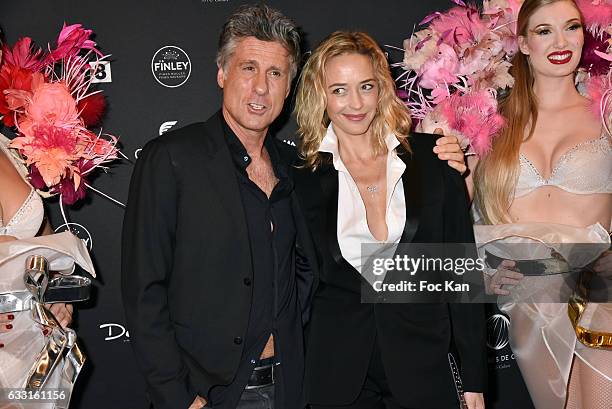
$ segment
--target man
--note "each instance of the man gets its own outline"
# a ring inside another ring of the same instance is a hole
[[[310,271],[305,259],[317,259],[287,171],[296,157],[292,150],[268,134],[268,128],[281,112],[300,58],[299,35],[295,25],[278,11],[262,5],[241,7],[229,18],[222,30],[217,57],[218,70],[217,81],[223,92],[222,109],[204,123],[193,124],[155,139],[144,147],[133,174],[123,230],[122,279],[123,300],[133,347],[148,386],[148,395],[155,409],[196,409],[207,405],[217,408],[247,408],[262,404],[283,409],[302,409],[303,346],[302,331],[316,270]],[[446,146],[437,146],[440,156],[465,170],[455,138],[442,138]]]
[[[161,136],[146,145],[134,171],[124,223],[122,274],[123,299],[134,352],[148,384],[148,395],[155,409],[199,408],[207,404],[217,408],[246,408],[251,399],[273,400],[276,394],[277,408],[300,408],[303,367],[302,311],[307,304],[312,278],[310,271],[302,270],[297,248],[311,249],[294,197],[292,181],[286,175],[294,155],[290,148],[268,134],[268,128],[281,112],[300,58],[299,35],[295,25],[278,11],[262,5],[240,7],[229,19],[222,30],[217,58],[218,70],[217,81],[223,92],[222,109],[204,123],[197,123]]]

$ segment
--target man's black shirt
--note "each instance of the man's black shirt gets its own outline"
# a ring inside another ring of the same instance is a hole
[[[241,142],[220,114],[225,137],[234,165],[246,221],[251,252],[252,272],[244,272],[243,284],[252,289],[252,301],[247,331],[244,339],[236,338],[234,342],[244,344],[243,355],[238,371],[232,383],[225,386],[220,385],[212,388],[208,398],[214,407],[234,408],[271,334],[275,337],[275,362],[282,362],[282,342],[291,342],[292,335],[282,333],[287,326],[279,322],[295,311],[296,293],[295,282],[292,278],[295,271],[295,248],[296,234],[290,197],[293,190],[293,183],[288,176],[287,165],[283,164],[272,136],[267,134],[263,145],[268,152],[275,176],[278,180],[269,198],[248,176],[247,171],[251,159]]]

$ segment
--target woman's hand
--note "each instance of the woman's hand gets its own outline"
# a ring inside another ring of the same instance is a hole
[[[439,160],[446,160],[449,166],[457,170],[462,175],[467,171],[467,167],[464,154],[459,144],[457,137],[453,136],[442,136],[436,140],[436,145],[433,150],[438,156]],[[443,135],[443,131],[441,128],[437,128],[434,133],[439,135]]]
[[[65,329],[72,321],[73,307],[71,304],[59,303],[54,304],[47,304],[45,305],[53,314],[61,326]],[[0,333],[4,333],[12,330],[15,317],[14,313],[8,313],[6,314],[0,314]],[[48,327],[41,327],[43,334],[47,335],[48,331]],[[5,346],[1,343],[0,343],[0,348]]]
[[[73,307],[71,304],[59,303],[53,304],[47,304],[46,306],[53,314],[62,327],[63,328],[67,328],[71,324],[72,320],[73,311]]]
[[[199,409],[204,408],[207,403],[207,401],[203,398],[197,395],[194,401],[190,406],[188,409]]]
[[[0,314],[0,333],[8,332],[8,331],[12,330],[13,326],[13,321],[15,317],[13,313],[8,313],[4,314]]]
[[[593,270],[597,273],[602,277],[608,278],[612,278],[612,250],[607,250],[597,259],[593,265]]]
[[[510,290],[503,288],[504,285],[511,286],[518,284],[520,280],[525,276],[519,272],[514,271],[511,269],[515,266],[515,262],[510,260],[504,260],[499,265],[496,272],[492,275],[485,275],[485,285],[487,294],[506,295],[510,295]]]
[[[484,409],[485,407],[483,393],[469,392],[465,392],[464,394],[464,398],[466,402],[469,409]]]

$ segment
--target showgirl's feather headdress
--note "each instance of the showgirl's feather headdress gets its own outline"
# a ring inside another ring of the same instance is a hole
[[[460,0],[452,0],[455,6],[446,12],[435,12],[426,17],[420,24],[426,26],[404,41],[404,60],[396,65],[405,70],[397,80],[400,88],[398,93],[405,101],[416,124],[416,130],[431,133],[437,128],[443,129],[445,134],[457,136],[462,147],[480,155],[486,154],[490,150],[492,139],[504,125],[504,120],[498,112],[497,99],[499,93],[507,90],[515,84],[509,72],[511,59],[518,50],[516,22],[522,0],[484,0],[481,10]],[[610,75],[612,20],[612,0],[577,0],[587,28],[580,73],[576,78],[590,94],[608,130],[610,121],[611,79]]]
[[[117,138],[107,134],[95,133],[89,129],[99,123],[106,106],[104,98],[99,91],[92,90],[92,83],[97,65],[106,58],[98,49],[95,42],[90,39],[93,31],[85,29],[79,24],[64,25],[53,49],[50,44],[46,50],[35,47],[29,37],[20,38],[13,47],[3,46],[3,59],[0,68],[0,114],[5,125],[16,129],[17,135],[10,143],[9,147],[17,152],[18,156],[27,168],[30,182],[42,196],[60,195],[60,203],[71,204],[85,197],[86,188],[95,189],[87,182],[94,170],[105,169],[104,165],[118,157]]]

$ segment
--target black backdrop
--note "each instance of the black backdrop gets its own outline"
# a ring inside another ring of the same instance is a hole
[[[126,202],[130,175],[139,150],[145,143],[165,130],[205,119],[218,109],[221,96],[216,84],[216,67],[214,61],[219,30],[226,17],[243,1],[233,0],[118,1],[114,0],[1,0],[0,5],[0,24],[10,45],[23,36],[31,36],[40,46],[54,41],[63,23],[79,23],[95,31],[96,40],[104,53],[111,53],[110,62],[97,76],[109,103],[109,109],[104,122],[104,130],[120,137],[123,153],[130,158],[112,166],[109,173],[95,180],[94,186],[121,202]],[[89,241],[99,277],[93,299],[79,307],[75,317],[78,333],[88,357],[88,362],[78,382],[71,407],[85,409],[141,409],[145,407],[144,384],[132,357],[120,296],[120,237],[123,208],[91,191],[86,203],[68,210],[68,218],[81,237]],[[313,47],[331,31],[339,29],[357,29],[367,31],[383,45],[401,46],[422,18],[435,10],[444,10],[453,4],[448,0],[411,1],[407,0],[300,0],[294,1],[266,1],[300,23],[305,35],[305,52]],[[527,409],[532,407],[507,343],[507,319],[491,308],[489,312],[490,394],[491,407],[499,409]],[[178,61],[189,62],[190,72],[160,72],[154,70],[154,62],[167,51],[171,51]],[[291,104],[287,104],[285,111],[275,126],[280,139],[292,140],[295,127],[290,118]],[[57,200],[48,202],[53,226],[63,229]],[[401,61],[402,53],[388,48],[390,62]]]

